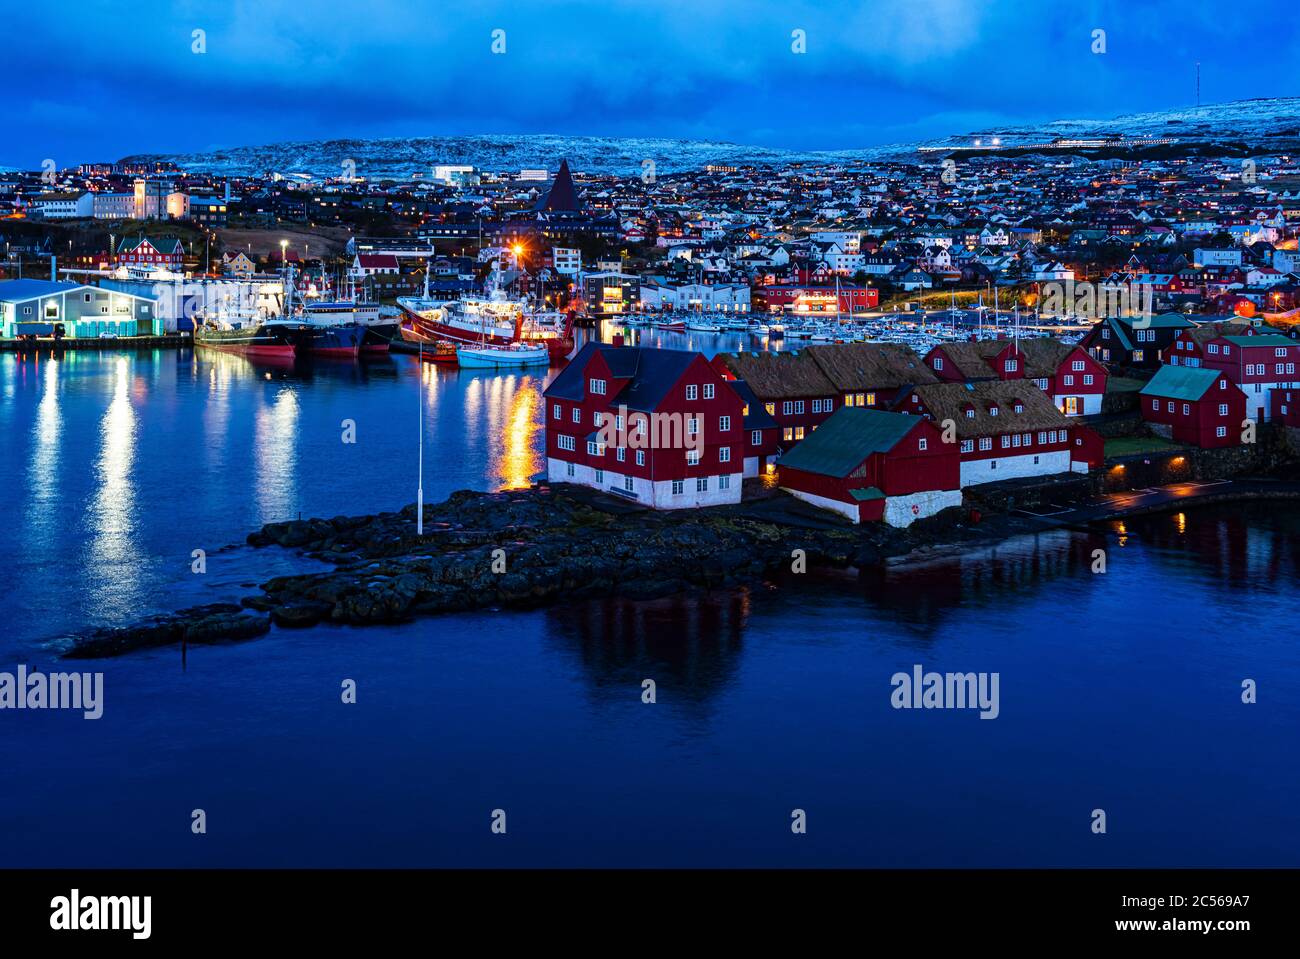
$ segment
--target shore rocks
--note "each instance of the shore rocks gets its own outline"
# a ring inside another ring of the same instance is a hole
[[[230,642],[254,638],[270,631],[270,620],[263,616],[251,614],[243,606],[234,604],[212,604],[152,617],[132,626],[103,628],[73,639],[73,644],[64,654],[65,658],[82,659],[111,657],[136,650],[185,643],[196,645]]]
[[[416,617],[477,608],[529,608],[554,602],[616,595],[638,599],[729,587],[790,572],[794,550],[803,550],[806,568],[869,566],[938,540],[987,539],[992,531],[967,529],[955,521],[919,523],[904,531],[878,524],[853,525],[785,495],[769,495],[737,505],[666,513],[643,509],[584,488],[561,485],[494,493],[458,491],[442,503],[425,507],[425,536],[416,537],[414,506],[373,516],[299,520],[268,524],[246,539],[255,547],[280,546],[333,562],[329,570],[272,578],[238,604],[220,604],[147,619],[134,626],[97,631],[76,639],[67,656],[85,658],[183,642],[204,643],[245,639],[266,633],[271,627],[304,628],[323,622],[357,625],[400,622]]]

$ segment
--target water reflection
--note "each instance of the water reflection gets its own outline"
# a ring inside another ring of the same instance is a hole
[[[298,422],[300,413],[297,392],[287,384],[276,390],[269,404],[261,404],[256,411],[254,434],[255,487],[254,491],[261,523],[293,519],[292,507],[296,499]]]
[[[32,432],[33,449],[28,471],[28,523],[36,534],[43,532],[51,523],[60,498],[60,448],[63,420],[59,397],[59,363],[51,356],[43,363],[38,365],[41,395]]]
[[[640,601],[616,598],[588,601],[554,607],[546,612],[547,641],[578,660],[597,699],[622,701],[632,694],[639,697],[643,679],[654,678],[659,689],[676,703],[703,704],[715,698],[737,674],[743,645],[743,635],[751,610],[751,595],[747,588],[718,593]]]
[[[138,577],[140,558],[136,540],[136,477],[133,470],[137,439],[137,420],[131,397],[132,387],[130,362],[125,356],[117,358],[113,371],[111,400],[100,421],[100,447],[95,469],[97,482],[90,511],[91,538],[88,561],[96,594],[107,602],[101,604],[119,612],[138,606],[142,597]]]

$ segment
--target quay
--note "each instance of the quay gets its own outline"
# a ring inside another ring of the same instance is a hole
[[[70,350],[99,351],[145,350],[160,349],[181,349],[193,346],[192,338],[187,332],[161,335],[129,336],[106,338],[73,337],[53,338],[12,338],[0,339],[0,351],[28,353],[47,352],[62,352]]]

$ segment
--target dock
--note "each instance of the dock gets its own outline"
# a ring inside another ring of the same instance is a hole
[[[79,338],[65,337],[57,339],[45,337],[33,339],[20,338],[0,339],[0,351],[29,353],[48,352],[62,352],[72,350],[106,352],[188,348],[193,346],[192,336],[186,332],[156,336],[128,336],[109,338]]]

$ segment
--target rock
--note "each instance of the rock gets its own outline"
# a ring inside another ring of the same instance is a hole
[[[275,606],[271,609],[271,620],[278,626],[285,628],[300,628],[312,626],[326,619],[330,614],[332,607],[322,603],[302,602],[304,603],[292,603]]]

